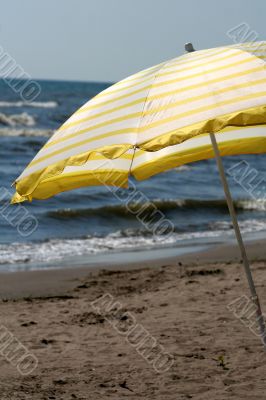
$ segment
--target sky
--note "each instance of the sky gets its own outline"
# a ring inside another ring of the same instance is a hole
[[[256,36],[258,40],[266,40],[266,26],[265,22],[266,8],[266,0],[106,0],[14,0],[10,1],[2,1],[0,19],[0,45],[33,79],[51,79],[113,82],[153,65],[182,54],[185,42],[193,42],[195,49],[201,49],[231,44],[235,41],[246,41],[250,34],[251,40]],[[242,23],[242,29],[233,29]],[[228,31],[232,30],[235,35],[228,35]]]

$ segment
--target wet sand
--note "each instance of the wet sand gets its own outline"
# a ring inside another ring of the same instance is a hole
[[[1,312],[0,343],[1,399],[123,399],[129,397],[137,399],[251,399],[264,399],[266,390],[266,354],[263,350],[260,340],[246,325],[245,320],[239,321],[227,305],[244,295],[249,296],[245,275],[235,246],[224,245],[204,252],[175,258],[142,263],[129,263],[123,266],[98,266],[94,269],[78,268],[0,274]],[[266,310],[266,264],[265,243],[261,241],[248,244],[248,254],[253,261],[252,267],[263,310]],[[30,373],[21,376],[19,360],[14,356],[11,362],[7,361],[8,355],[4,350],[3,328],[26,347],[27,352],[37,358],[38,366]],[[130,322],[133,328],[145,329],[149,339],[154,338],[157,350],[168,354],[173,363],[161,370],[155,362],[158,353],[144,357],[140,346],[131,344],[128,334],[131,328]],[[117,310],[95,301],[104,295],[119,305]]]

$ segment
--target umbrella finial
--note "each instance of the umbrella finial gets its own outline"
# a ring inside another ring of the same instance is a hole
[[[184,46],[186,51],[188,52],[192,52],[196,51],[194,48],[192,43],[190,42],[189,42],[184,45],[186,46]]]

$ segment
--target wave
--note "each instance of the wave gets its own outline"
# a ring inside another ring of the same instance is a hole
[[[13,137],[16,136],[35,137],[50,137],[54,132],[53,130],[49,129],[40,129],[42,128],[36,129],[15,128],[13,127],[9,128],[5,127],[6,128],[0,128],[0,136],[9,136]]]
[[[78,208],[80,209],[66,208],[60,209],[53,211],[48,211],[46,215],[50,217],[58,219],[81,218],[93,215],[93,216],[100,215],[98,216],[110,215],[110,214],[122,217],[132,217],[145,208],[145,212],[152,212],[155,206],[158,210],[168,212],[166,211],[186,210],[193,209],[199,210],[210,209],[227,210],[227,204],[225,199],[209,200],[183,199],[156,199],[148,203],[134,203],[111,205],[104,206],[97,208]],[[241,210],[253,210],[262,211],[266,209],[266,201],[262,199],[256,200],[236,200],[234,203],[236,209]]]
[[[25,113],[11,115],[3,114],[5,113],[0,113],[0,124],[12,127],[19,126],[33,126],[35,125],[35,121],[34,117],[24,112]]]
[[[266,229],[266,220],[249,219],[242,221],[238,221],[240,229],[243,234],[262,231]],[[229,221],[218,221],[210,223],[210,228],[217,231],[223,231],[227,232],[233,230],[233,226],[231,222]]]
[[[236,203],[238,203],[238,208],[242,208],[244,210],[254,210],[265,211],[266,209],[266,199],[253,199],[251,200],[240,200]]]
[[[11,102],[13,101],[0,101],[0,107],[26,107],[45,108],[54,108],[58,106],[58,103],[54,101],[35,102],[17,101]]]
[[[206,230],[194,232],[173,233],[159,236],[155,236],[150,233],[145,233],[140,229],[127,229],[118,231],[107,235],[103,237],[95,236],[89,236],[77,239],[56,239],[39,242],[20,243],[4,244],[0,245],[0,264],[12,265],[17,264],[34,263],[38,264],[56,262],[71,257],[83,256],[91,254],[107,253],[111,251],[142,250],[163,247],[170,247],[177,244],[182,241],[188,241],[194,239],[210,239],[221,238],[221,236],[229,237],[233,235],[233,231],[230,222],[218,221],[209,226]],[[240,227],[243,233],[257,232],[266,230],[266,220],[254,220],[250,220],[240,221]]]
[[[173,168],[174,171],[179,172],[190,171],[193,167],[186,165],[183,165]]]

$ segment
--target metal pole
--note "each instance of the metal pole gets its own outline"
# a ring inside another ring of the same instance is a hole
[[[220,153],[216,139],[215,134],[211,133],[210,132],[210,136],[219,172],[226,198],[236,237],[237,239],[243,262],[251,294],[252,301],[253,301],[256,307],[257,319],[259,325],[262,342],[266,350],[266,333],[265,324],[260,305],[259,299],[257,295],[251,271],[249,262],[244,244],[238,223],[236,214],[228,183],[226,177]]]

